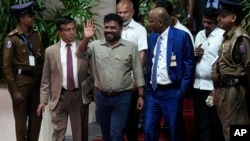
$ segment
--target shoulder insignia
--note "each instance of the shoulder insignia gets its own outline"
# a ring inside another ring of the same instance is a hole
[[[16,29],[12,31],[7,35],[10,36],[11,36],[19,32],[18,31],[17,29]]]
[[[239,53],[240,55],[244,55],[246,51],[246,49],[245,45],[241,44],[239,47]]]
[[[6,48],[11,48],[12,47],[12,43],[9,39],[6,44]]]

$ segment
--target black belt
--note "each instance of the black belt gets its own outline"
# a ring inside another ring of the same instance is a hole
[[[214,82],[213,85],[214,83],[214,88],[223,88],[232,86],[236,85],[240,83],[240,79],[236,78],[232,79],[223,79],[218,82]]]
[[[34,77],[35,75],[34,71],[32,70],[26,70],[20,69],[16,69],[15,72],[16,74],[29,76],[30,77]]]
[[[78,90],[80,89],[76,88],[71,91],[64,88],[62,88],[62,91],[65,91],[74,92]]]
[[[169,83],[171,84],[161,85],[163,84],[157,84],[157,89],[166,89],[171,88],[175,86],[173,83]]]
[[[132,90],[127,90],[118,92],[110,91],[111,92],[106,92],[102,91],[97,88],[98,92],[99,90],[101,94],[105,96],[109,96],[110,97],[119,95],[124,93],[125,92],[131,91]]]

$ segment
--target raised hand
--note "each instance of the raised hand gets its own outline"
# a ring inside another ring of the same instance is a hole
[[[202,56],[204,52],[204,48],[203,50],[202,45],[201,43],[195,50],[195,55],[198,56]]]
[[[84,34],[84,38],[92,38],[94,36],[96,29],[94,26],[93,21],[94,20],[87,20],[87,21],[84,25],[83,23]]]

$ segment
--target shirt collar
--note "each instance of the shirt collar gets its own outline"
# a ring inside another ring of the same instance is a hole
[[[61,43],[61,47],[66,47],[66,44],[69,44],[65,42],[61,39],[60,41]],[[75,47],[76,45],[77,44],[73,41],[74,42],[68,43],[71,44],[71,47]]]
[[[163,39],[167,37],[168,35],[169,27],[170,27],[169,25],[161,35],[160,35]]]
[[[223,35],[226,41],[229,37],[230,39],[234,34],[235,30],[237,27],[236,26],[234,27],[227,33],[226,33]]]
[[[105,40],[107,39],[101,39],[100,41],[100,45],[104,45],[108,47],[109,47],[109,45],[107,41]],[[118,46],[123,45],[121,46],[125,45],[124,40],[122,39],[120,39],[117,45]]]
[[[21,29],[20,26],[17,26],[15,30],[17,31],[18,35],[20,35],[24,34]],[[34,31],[34,29],[32,27],[29,32],[29,33],[33,33]]]
[[[122,27],[125,29],[129,28],[133,28],[137,25],[134,24],[136,24],[133,18],[132,18],[128,25],[126,27]]]

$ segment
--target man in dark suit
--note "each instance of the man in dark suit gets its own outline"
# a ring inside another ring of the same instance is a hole
[[[155,135],[155,127],[158,125],[160,117],[163,115],[166,125],[169,131],[171,141],[179,141],[183,140],[182,131],[182,103],[183,97],[191,82],[193,75],[195,65],[194,60],[194,52],[192,42],[188,34],[181,30],[169,26],[169,16],[165,9],[161,7],[158,7],[149,12],[149,27],[153,32],[149,37],[148,44],[147,59],[148,63],[147,70],[146,82],[144,115],[145,119],[144,131],[145,133],[145,141],[157,141],[159,137]]]
[[[37,113],[39,117],[44,109],[45,109],[45,105],[49,104],[49,107],[51,115],[51,122],[54,129],[52,137],[52,141],[63,141],[65,137],[67,126],[68,116],[70,116],[71,125],[73,138],[74,141],[87,141],[88,133],[87,129],[88,119],[88,105],[83,105],[81,97],[81,82],[89,76],[88,71],[88,59],[80,59],[76,58],[75,53],[78,45],[80,41],[75,39],[76,35],[76,27],[74,22],[72,18],[64,16],[65,17],[58,18],[56,24],[58,31],[58,33],[61,38],[59,42],[47,48],[45,54],[45,60],[40,92],[40,105],[38,106]]]

